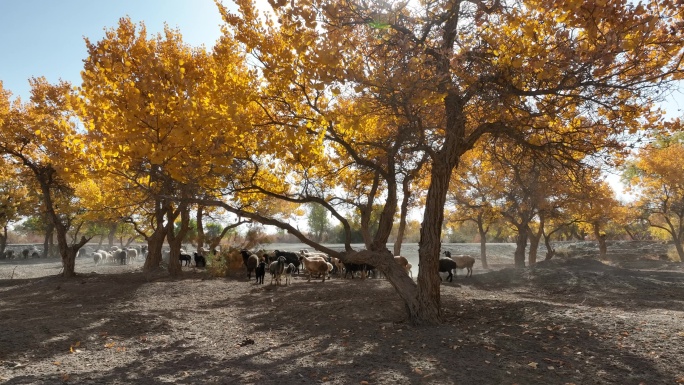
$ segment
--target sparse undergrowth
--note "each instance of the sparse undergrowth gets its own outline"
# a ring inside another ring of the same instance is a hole
[[[549,261],[528,269],[508,268],[442,284],[443,325],[418,328],[405,324],[402,303],[386,280],[335,279],[322,283],[296,279],[288,288],[254,284],[241,275],[214,279],[204,271],[186,267],[183,279],[171,280],[162,271],[147,281],[137,266],[108,266],[106,272],[81,274],[76,280],[64,280],[53,275],[60,269],[58,260],[17,267],[17,274],[26,278],[0,281],[0,315],[3,325],[0,335],[0,381],[9,384],[149,384],[168,382],[183,384],[226,384],[231,383],[290,384],[460,384],[464,383],[503,384],[673,384],[684,381],[683,274],[681,265],[659,261],[626,262],[627,269],[590,260]],[[5,276],[14,266],[0,263],[0,275]],[[33,276],[22,271],[27,266]]]

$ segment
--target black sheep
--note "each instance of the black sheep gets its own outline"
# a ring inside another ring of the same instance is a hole
[[[457,266],[456,262],[449,258],[440,258],[439,263],[439,272],[448,272],[448,275],[447,280],[451,282],[453,281],[453,275],[452,270],[457,268]],[[441,281],[441,277],[440,275],[440,279]]]
[[[258,263],[258,264],[255,271],[256,277],[256,284],[263,284],[266,270],[266,262],[262,260]]]
[[[181,266],[183,266],[183,262],[185,262],[185,266],[189,266],[191,262],[191,258],[192,259],[190,255],[181,253],[179,256],[179,259],[181,263]]]
[[[194,259],[196,267],[206,267],[206,261],[205,257],[200,254],[196,252],[194,252]]]
[[[295,267],[295,273],[299,274],[300,258],[299,260],[300,255],[296,253],[283,251],[275,250],[275,258],[284,257],[285,259],[286,264],[292,263]]]
[[[127,262],[127,254],[125,250],[118,250],[113,253],[114,260],[119,262],[121,265],[125,265]]]

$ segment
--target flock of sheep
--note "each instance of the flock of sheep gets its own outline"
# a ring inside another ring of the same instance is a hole
[[[240,251],[247,271],[248,280],[251,280],[251,275],[254,271],[257,284],[263,284],[266,271],[271,275],[271,284],[281,285],[283,276],[285,279],[285,285],[288,285],[293,274],[300,273],[300,267],[308,276],[307,283],[315,275],[325,281],[331,274],[344,272],[344,278],[350,275],[352,279],[357,275],[370,276],[375,276],[377,272],[373,266],[366,264],[343,263],[339,259],[331,257],[324,253],[301,250],[297,252],[291,252],[276,250],[270,253],[262,250],[254,252],[244,249]],[[452,256],[449,251],[444,251],[446,258],[440,258],[439,265],[439,272],[448,272],[447,281],[453,281],[453,269],[467,269],[467,276],[472,276],[472,268],[476,259],[466,255],[458,255]],[[412,266],[404,256],[395,256],[394,260],[412,277]]]
[[[145,250],[144,246],[139,250],[136,248],[129,248],[123,249],[117,246],[113,246],[109,252],[101,249],[91,253],[95,264],[96,265],[107,263],[117,263],[123,265],[128,264],[138,259],[139,254],[142,256]]]
[[[15,254],[15,250],[9,249],[5,250],[0,256],[0,259],[17,259],[24,258],[22,259],[33,258],[39,258],[43,255],[42,251],[34,247],[32,248],[25,248],[20,252]]]
[[[240,250],[249,280],[251,280],[251,273],[255,273],[257,284],[263,284],[266,271],[271,275],[271,284],[281,285],[283,277],[287,286],[293,274],[300,274],[300,269],[308,274],[308,283],[314,275],[321,278],[323,283],[333,273],[340,274],[344,271],[344,278],[362,275],[367,276],[374,276],[378,273],[373,266],[366,264],[343,263],[338,259],[321,252],[312,252],[304,249],[297,252],[279,251],[267,252],[262,250],[255,252],[244,249]],[[95,265],[112,263],[124,265],[145,257],[147,252],[147,246],[132,247],[123,249],[114,245],[109,251],[99,249],[91,254]],[[448,251],[444,251],[445,256],[439,259],[439,273],[448,273],[447,280],[453,282],[453,269],[467,269],[466,277],[472,276],[472,268],[476,259],[467,255],[453,255]],[[35,248],[25,249],[15,255],[13,250],[7,250],[0,258],[5,259],[36,257],[41,255],[40,250]],[[202,248],[193,254],[196,267],[205,267],[207,250]],[[395,256],[394,260],[412,277],[412,266],[404,256]],[[182,250],[180,257],[180,263],[189,266],[193,257]],[[168,262],[169,253],[167,249],[163,255],[163,259]],[[81,249],[79,256],[85,253],[85,249]]]

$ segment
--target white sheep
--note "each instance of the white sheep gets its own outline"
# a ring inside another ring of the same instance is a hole
[[[127,258],[127,259],[129,262],[137,260],[138,253],[137,249],[133,248],[128,248],[127,250],[126,248]]]
[[[93,258],[95,265],[97,265],[104,262],[105,257],[98,251],[97,251],[93,253]]]
[[[103,263],[107,263],[113,261],[113,257],[111,253],[101,249],[96,251],[100,254],[102,258],[101,260]]]

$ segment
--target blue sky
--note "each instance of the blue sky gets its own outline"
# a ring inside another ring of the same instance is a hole
[[[95,41],[104,37],[104,29],[116,27],[119,19],[127,15],[136,23],[144,21],[149,34],[162,32],[165,21],[171,28],[179,28],[186,42],[195,46],[204,45],[210,48],[220,35],[221,18],[213,0],[0,0],[0,79],[3,83],[3,88],[12,92],[13,96],[19,96],[24,100],[28,100],[30,88],[28,78],[44,76],[51,82],[57,82],[60,78],[76,85],[80,84],[80,73],[86,52],[83,36]],[[224,0],[224,4],[228,5],[230,1]]]

